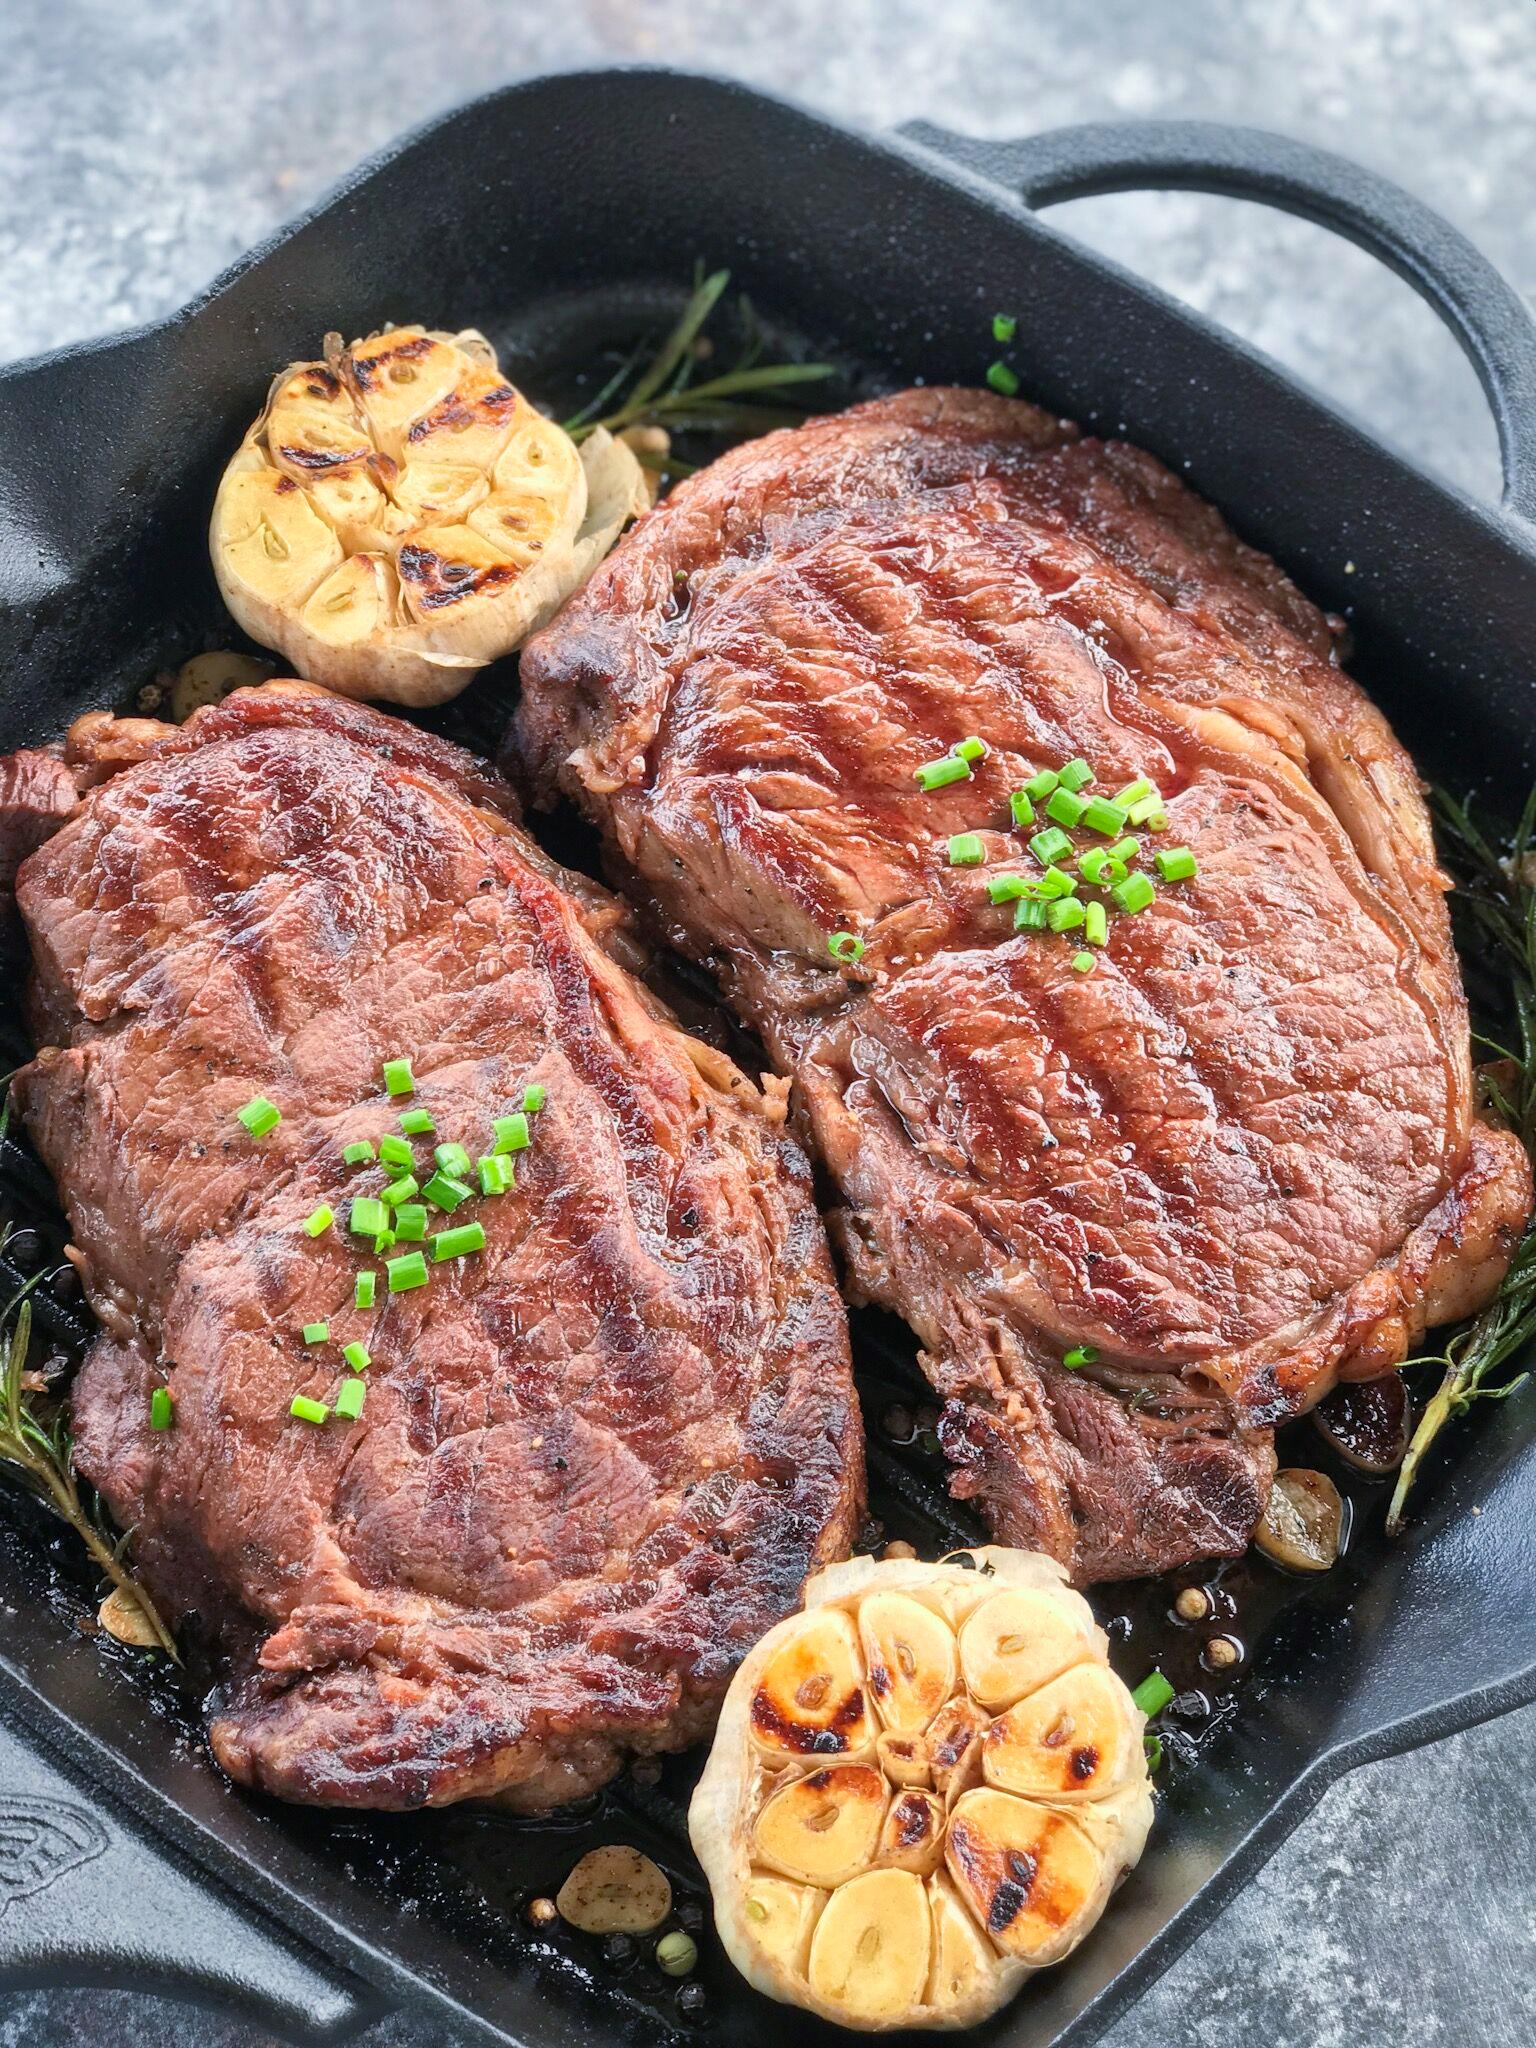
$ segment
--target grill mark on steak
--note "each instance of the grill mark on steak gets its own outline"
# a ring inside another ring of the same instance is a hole
[[[987,393],[918,391],[875,402],[733,450],[638,524],[524,657],[514,744],[542,802],[563,789],[598,822],[614,869],[655,901],[670,938],[711,965],[785,1072],[835,1184],[852,1291],[908,1317],[941,1393],[957,1492],[982,1499],[999,1533],[1053,1550],[1082,1579],[1123,1576],[1241,1550],[1268,1489],[1270,1426],[1308,1406],[1342,1374],[1369,1375],[1400,1361],[1434,1312],[1485,1301],[1530,1206],[1530,1169],[1516,1139],[1474,1119],[1466,1014],[1425,810],[1412,767],[1382,718],[1339,669],[1329,622],[1153,459]],[[1113,928],[1092,977],[1069,974],[1067,941],[1016,936],[971,871],[947,866],[948,833],[981,830],[993,870],[1029,864],[1006,797],[1034,769],[1080,752],[1109,788],[1147,772],[1168,796],[1169,840],[1194,847],[1200,876]],[[971,781],[921,797],[911,771],[971,731],[991,747]],[[861,962],[841,971],[826,960],[827,933],[842,928],[866,940]],[[1056,1361],[1080,1342],[1102,1354],[1091,1375],[1065,1373]],[[1170,1386],[1155,1410],[1141,1399],[1149,1372]],[[689,603],[668,616],[679,576]]]
[[[628,1751],[681,1748],[707,1730],[735,1661],[797,1599],[808,1571],[846,1548],[861,1505],[861,1447],[842,1316],[803,1158],[783,1129],[779,1102],[690,1040],[596,940],[624,941],[604,892],[554,868],[513,824],[510,796],[467,756],[378,714],[298,685],[266,685],[171,728],[88,719],[71,734],[75,773],[98,784],[18,882],[39,972],[38,1015],[57,1037],[16,1080],[17,1102],[65,1197],[93,1304],[111,1320],[84,1364],[73,1395],[79,1463],[127,1526],[155,1594],[238,1651],[238,1670],[210,1705],[216,1755],[242,1781],[296,1800],[397,1808],[481,1795],[537,1811],[600,1785]],[[550,1091],[512,1193],[480,1205],[486,1252],[433,1268],[431,1287],[351,1310],[351,1274],[369,1255],[341,1231],[310,1241],[298,1225],[321,1199],[339,1213],[379,1175],[340,1167],[341,1143],[394,1128],[378,1065],[406,1049],[439,1139],[472,1143],[534,1078]],[[372,1352],[363,1421],[311,1429],[286,1415],[292,1392],[330,1396],[351,1337]],[[234,1107],[259,1090],[280,1102],[283,1124],[258,1145],[233,1122]],[[165,1374],[176,1396],[175,1428],[149,1432],[148,1391]],[[300,1325],[329,1314],[336,1343],[305,1348]]]

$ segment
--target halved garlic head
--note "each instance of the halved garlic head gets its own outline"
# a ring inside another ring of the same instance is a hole
[[[225,471],[215,503],[210,540],[219,587],[234,618],[255,640],[280,652],[298,675],[348,695],[426,706],[457,694],[481,667],[519,646],[589,574],[628,521],[648,506],[645,477],[631,449],[598,429],[579,447],[501,376],[491,346],[473,329],[453,335],[403,326],[343,347],[339,335],[327,336],[323,361],[291,365],[274,380],[265,406]]]
[[[1062,1958],[1092,1929],[1119,1875],[1138,1860],[1153,1815],[1139,1710],[1107,1664],[1105,1638],[1056,1563],[1040,1555],[993,1547],[972,1552],[977,1567],[863,1558],[829,1568],[809,1583],[804,1611],[771,1630],[747,1656],[728,1692],[713,1750],[690,1809],[690,1835],[713,1892],[718,1929],[731,1960],[758,1989],[854,2029],[974,2025],[1009,1999],[1030,1972]]]

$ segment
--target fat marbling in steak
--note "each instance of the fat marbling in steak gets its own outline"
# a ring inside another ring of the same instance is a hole
[[[787,1075],[841,1196],[840,1230],[853,1291],[909,1318],[941,1394],[955,1492],[981,1498],[1000,1537],[1049,1549],[1089,1581],[1241,1550],[1267,1493],[1271,1430],[1335,1384],[1391,1369],[1429,1325],[1481,1304],[1495,1285],[1531,1203],[1524,1152],[1476,1113],[1464,1002],[1420,785],[1386,722],[1338,667],[1330,624],[1270,564],[1149,456],[990,393],[920,389],[775,434],[723,457],[644,519],[524,655],[515,747],[545,802],[563,789],[602,826],[614,864],[679,944],[710,963]],[[989,903],[987,877],[1035,867],[1008,801],[1027,777],[1082,755],[1107,793],[1145,776],[1167,795],[1166,844],[1191,847],[1199,872],[1138,915],[1117,915],[1091,974],[1072,971],[1080,937],[1013,931],[1013,906]],[[922,795],[913,770],[974,734],[991,749],[970,778]],[[949,835],[979,832],[986,866],[950,866]],[[856,966],[828,958],[838,930],[865,942]]]
[[[214,1751],[237,1779],[295,1800],[399,1808],[480,1795],[539,1810],[600,1785],[628,1752],[676,1749],[703,1734],[744,1649],[796,1604],[807,1573],[845,1550],[860,1506],[861,1443],[844,1320],[802,1155],[783,1129],[781,1083],[760,1091],[718,1053],[688,1037],[612,955],[624,939],[619,906],[546,862],[516,824],[507,789],[470,757],[396,720],[295,684],[273,684],[198,713],[183,729],[94,715],[74,728],[65,759],[89,794],[20,872],[17,895],[32,943],[38,1055],[14,1085],[28,1128],[63,1192],[85,1289],[104,1324],[73,1391],[78,1461],[134,1536],[148,1582],[175,1614],[223,1639],[237,1661],[211,1715]],[[344,1166],[342,1146],[399,1131],[380,1065],[406,1054],[437,1132],[414,1141],[424,1183],[438,1142],[483,1155],[530,1083],[548,1091],[508,1193],[461,1202],[450,1222],[481,1221],[485,1250],[432,1266],[429,1285],[392,1295],[371,1239],[348,1232],[352,1198],[375,1195],[397,1169]],[[330,1404],[351,1376],[340,1347],[358,1341],[370,1355],[362,1416],[315,1425],[289,1415],[295,1393]],[[282,1109],[277,1130],[253,1140],[235,1112],[258,1093]],[[172,1428],[151,1429],[151,1392],[164,1383],[175,1401]],[[378,1275],[372,1308],[352,1306],[360,1270]],[[314,1238],[302,1226],[322,1203],[337,1221]]]

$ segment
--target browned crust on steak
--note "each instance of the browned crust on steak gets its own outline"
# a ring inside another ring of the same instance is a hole
[[[396,720],[291,683],[239,693],[180,728],[82,721],[70,745],[81,771],[110,771],[19,878],[46,1046],[14,1085],[29,1128],[64,1194],[88,1292],[106,1324],[73,1393],[79,1463],[126,1527],[157,1598],[249,1651],[212,1711],[213,1749],[237,1779],[293,1800],[403,1808],[481,1795],[535,1811],[600,1785],[630,1752],[676,1749],[701,1736],[745,1648],[796,1603],[808,1572],[846,1550],[862,1504],[862,1446],[844,1323],[803,1156],[785,1131],[781,1103],[682,1032],[604,948],[616,915],[603,893],[555,871],[515,824],[508,792],[480,763]],[[489,1240],[482,1256],[434,1267],[430,1288],[351,1308],[352,1274],[378,1262],[340,1228],[312,1241],[299,1227],[315,1206],[378,1191],[380,1170],[344,1168],[341,1145],[397,1127],[379,1080],[382,1060],[408,1051],[438,1136],[480,1150],[531,1079],[549,1089],[512,1193],[475,1205]],[[311,1427],[287,1415],[294,1392],[332,1399],[353,1337],[373,1354],[362,1421]],[[278,1131],[251,1142],[233,1112],[258,1091],[284,1110]],[[176,1401],[174,1429],[149,1430],[149,1393],[165,1379]],[[300,1326],[325,1317],[332,1343],[305,1349]]]
[[[601,824],[615,871],[657,902],[667,935],[710,963],[787,1073],[844,1204],[840,1221],[855,1293],[905,1314],[923,1339],[963,1490],[985,1499],[1000,1533],[1029,1535],[1089,1579],[1241,1550],[1268,1489],[1268,1427],[1306,1408],[1336,1381],[1398,1363],[1430,1319],[1486,1301],[1531,1208],[1530,1166],[1515,1136],[1476,1118],[1464,1001],[1421,786],[1385,719],[1336,665],[1329,622],[1153,458],[991,393],[927,389],[899,394],[734,450],[644,518],[524,657],[515,743],[541,802],[563,789]],[[1116,919],[1091,977],[1069,972],[1070,942],[1014,933],[973,870],[947,864],[949,833],[981,830],[993,869],[1030,864],[1006,800],[1027,774],[1081,753],[1109,791],[1146,773],[1169,797],[1169,841],[1194,848],[1201,872],[1141,916]],[[912,771],[972,732],[991,748],[972,780],[924,798]],[[828,959],[827,935],[841,928],[866,942],[852,971]],[[1058,1363],[1073,1346],[1093,1346],[1099,1361],[1074,1390]],[[1165,1428],[1136,1396],[1161,1375],[1177,1422]]]

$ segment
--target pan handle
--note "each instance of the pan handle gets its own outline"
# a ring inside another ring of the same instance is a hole
[[[1505,506],[1529,519],[1536,519],[1536,322],[1520,297],[1466,236],[1402,188],[1333,152],[1259,129],[1201,121],[1083,124],[1013,141],[975,139],[919,121],[902,127],[901,135],[993,183],[1015,190],[1032,211],[1072,199],[1131,189],[1186,189],[1256,200],[1326,226],[1370,252],[1408,282],[1449,325],[1478,374],[1496,422],[1502,456]]]
[[[229,2012],[264,2030],[313,2045],[342,2043],[384,2010],[376,1993],[249,1906],[241,1904],[98,1790],[76,1782],[63,1763],[8,1715],[0,1724],[0,2005],[30,1990],[91,1985],[158,1992]]]

